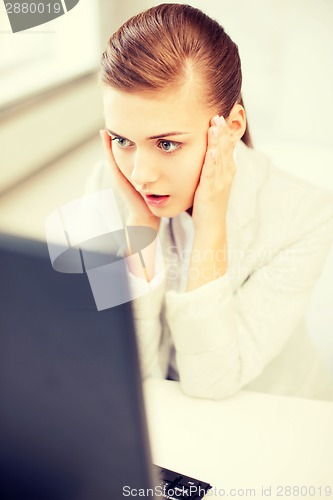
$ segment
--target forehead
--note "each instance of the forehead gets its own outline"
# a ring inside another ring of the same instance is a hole
[[[103,87],[103,102],[105,122],[106,127],[126,137],[131,137],[138,134],[148,136],[172,130],[191,130],[198,124],[204,122],[206,126],[211,116],[211,111],[202,103],[198,94],[198,89],[187,85],[177,89],[171,89],[162,93],[156,93],[152,92],[148,93],[125,93],[110,87]]]

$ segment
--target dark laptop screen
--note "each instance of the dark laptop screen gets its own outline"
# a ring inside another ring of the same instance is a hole
[[[130,303],[99,311],[96,307],[86,274],[68,274],[55,272],[51,266],[47,244],[3,235],[0,239],[0,269],[1,275],[0,298],[0,439],[1,497],[10,499],[27,498],[54,500],[78,499],[97,500],[122,498],[122,488],[127,485],[138,488],[147,488],[151,485],[150,458],[144,413],[140,375]]]

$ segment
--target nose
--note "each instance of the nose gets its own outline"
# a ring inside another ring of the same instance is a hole
[[[159,176],[158,171],[156,167],[156,163],[152,157],[148,154],[141,151],[137,151],[134,158],[134,162],[133,169],[131,175],[131,179],[134,185],[136,184],[138,185],[151,184],[157,181]]]

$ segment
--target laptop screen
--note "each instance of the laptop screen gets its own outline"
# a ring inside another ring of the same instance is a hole
[[[138,357],[130,302],[98,312],[86,274],[57,273],[52,268],[46,243],[3,235],[0,238],[0,266],[1,272],[0,299],[0,459],[2,498],[27,498],[55,500],[116,499],[123,497],[123,488],[128,485],[132,488],[148,488],[152,485],[150,453],[148,443]]]

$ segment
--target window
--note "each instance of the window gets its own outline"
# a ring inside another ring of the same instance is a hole
[[[45,24],[17,33],[12,33],[10,25],[5,9],[4,3],[0,1],[0,106],[7,106],[30,95],[37,94],[43,90],[72,79],[76,76],[98,68],[100,53],[98,15],[98,2],[90,0],[81,0],[74,8],[65,14]]]

